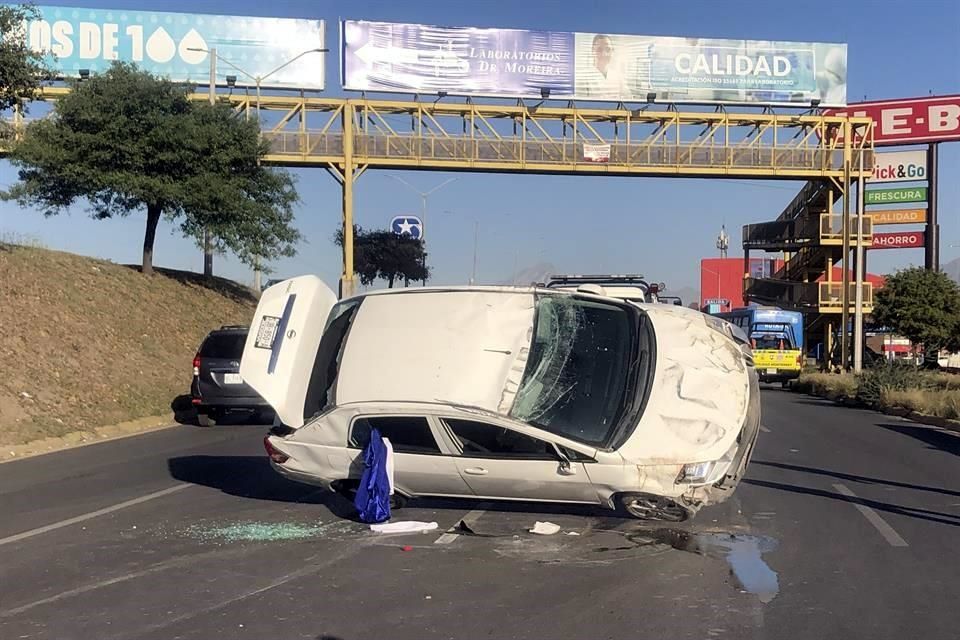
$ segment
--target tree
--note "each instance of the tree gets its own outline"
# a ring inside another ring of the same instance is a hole
[[[960,349],[960,287],[944,274],[915,267],[906,269],[886,277],[884,286],[876,293],[873,317],[876,322],[893,330],[916,344],[922,344],[928,354],[935,354],[942,348],[954,350]]]
[[[430,269],[425,266],[426,253],[422,241],[406,235],[398,235],[389,230],[365,230],[358,225],[354,225],[354,270],[363,285],[371,285],[379,278],[388,281],[388,288],[392,288],[396,280],[401,279],[407,284],[411,281],[426,280],[430,278]],[[336,234],[334,241],[337,246],[343,247],[343,232],[341,228]]]
[[[178,224],[184,236],[201,240],[203,228],[209,228],[220,250],[230,249],[245,263],[293,255],[300,233],[291,226],[297,195],[290,174],[262,166],[259,161],[267,151],[267,144],[260,139],[257,123],[245,121],[226,104],[193,103],[188,98],[190,87],[156,78],[128,63],[114,63],[107,72],[83,82],[71,82],[72,91],[57,102],[53,117],[29,124],[23,141],[14,148],[10,158],[19,169],[19,181],[8,194],[25,206],[37,206],[46,215],[55,215],[81,199],[89,203],[92,217],[102,219],[128,215],[137,210],[147,211],[141,270],[148,275],[153,272],[153,250],[156,231],[161,215]]]
[[[25,29],[26,23],[39,17],[39,12],[31,5],[0,5],[0,111],[4,111],[32,100],[41,83],[51,75],[42,54],[36,53],[28,47]]]

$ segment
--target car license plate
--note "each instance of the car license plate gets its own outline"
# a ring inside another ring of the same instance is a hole
[[[255,343],[255,348],[268,349],[272,349],[281,317],[263,316],[260,323]]]
[[[777,369],[773,368],[768,368],[765,372],[769,375],[776,375],[777,373]]]
[[[243,381],[239,373],[225,373],[224,376],[224,384],[242,384]]]

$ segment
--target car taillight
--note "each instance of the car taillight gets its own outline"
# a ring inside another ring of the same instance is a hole
[[[274,462],[278,464],[282,464],[289,460],[289,456],[280,451],[273,446],[269,439],[270,435],[264,436],[264,447],[269,458]]]
[[[193,376],[199,376],[200,358],[199,353],[193,358]]]

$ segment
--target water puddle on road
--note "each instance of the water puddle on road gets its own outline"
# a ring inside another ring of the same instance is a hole
[[[633,546],[597,547],[594,552],[621,551],[653,545],[667,545],[675,549],[725,561],[742,589],[747,592],[758,596],[761,602],[768,603],[776,597],[779,591],[778,575],[763,560],[763,554],[774,550],[777,542],[771,538],[740,534],[705,532],[694,532],[672,529],[626,531],[623,536]]]

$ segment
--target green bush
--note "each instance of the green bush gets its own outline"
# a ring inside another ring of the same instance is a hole
[[[884,391],[925,390],[933,387],[931,377],[923,373],[913,365],[889,362],[864,371],[859,377],[856,394],[857,401],[871,407],[879,407]]]

